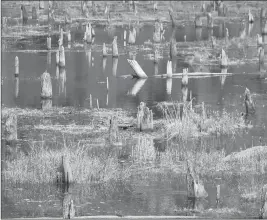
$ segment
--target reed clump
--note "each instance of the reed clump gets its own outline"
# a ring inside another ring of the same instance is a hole
[[[169,137],[178,137],[184,140],[189,138],[210,135],[234,135],[238,130],[238,129],[246,127],[244,119],[237,114],[239,113],[229,113],[224,110],[221,114],[215,111],[209,111],[209,114],[206,113],[206,107],[200,111],[196,107],[191,109],[191,105],[189,102],[188,104],[174,103],[172,105],[168,105],[165,103],[159,103],[158,108],[162,111],[163,115],[163,121],[164,130],[166,130]]]

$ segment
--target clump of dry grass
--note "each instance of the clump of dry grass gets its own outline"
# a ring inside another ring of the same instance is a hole
[[[6,161],[6,169],[2,173],[6,180],[11,180],[20,182],[43,183],[48,183],[55,182],[58,174],[59,168],[61,165],[62,156],[64,155],[68,157],[70,162],[70,166],[72,170],[74,180],[76,183],[105,182],[115,179],[124,178],[128,177],[128,173],[127,169],[121,170],[117,158],[109,154],[105,154],[98,156],[88,152],[88,149],[85,148],[86,145],[82,146],[75,144],[72,146],[64,147],[64,149],[53,150],[46,147],[43,143],[33,145],[31,150],[27,156],[21,152],[14,161]]]
[[[169,138],[178,137],[181,139],[186,140],[189,138],[202,136],[213,135],[234,135],[238,129],[246,127],[243,117],[238,116],[238,113],[228,113],[224,110],[221,114],[215,111],[211,112],[207,115],[205,106],[201,113],[197,113],[196,109],[191,109],[188,105],[184,106],[183,111],[183,116],[181,120],[180,116],[180,112],[182,107],[182,103],[173,103],[171,106],[164,103],[159,103],[158,107],[163,113],[164,120],[163,121],[164,131],[165,129]]]

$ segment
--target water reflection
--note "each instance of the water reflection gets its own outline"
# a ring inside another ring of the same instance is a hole
[[[106,57],[103,57],[102,62],[102,68],[104,74],[104,72],[106,67],[107,59]]]
[[[51,51],[48,51],[47,54],[47,67],[50,68],[51,66]]]
[[[117,74],[118,58],[114,57],[113,57],[112,60],[112,72],[113,76],[116,76]]]
[[[172,89],[172,78],[167,78],[166,81],[166,90],[168,95],[171,95]]]
[[[66,96],[66,69],[64,68],[56,67],[59,68],[59,75],[58,79],[59,91],[59,95],[62,94],[64,94],[65,98]]]
[[[44,110],[52,108],[52,99],[41,99],[41,108]]]
[[[133,86],[132,89],[127,93],[133,96],[136,96],[137,94],[141,89],[144,85],[147,79],[136,79],[136,81]]]
[[[19,92],[19,77],[15,77],[15,81],[14,79],[15,83],[15,98],[18,98]]]
[[[202,39],[202,28],[201,27],[197,27],[196,29],[195,27],[196,35],[196,40],[199,41]]]
[[[158,71],[159,65],[157,62],[154,62],[154,75],[158,75]]]

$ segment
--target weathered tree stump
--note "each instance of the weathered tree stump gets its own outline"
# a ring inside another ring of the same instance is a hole
[[[184,68],[183,70],[182,79],[181,84],[182,82],[182,86],[187,86],[188,84],[188,68]]]
[[[147,129],[152,129],[153,131],[153,112],[149,110],[149,108],[145,105],[147,104],[143,102],[142,101],[138,107],[137,120],[137,128],[141,131],[143,131]]]
[[[136,40],[136,33],[134,27],[132,31],[131,29],[129,32],[128,43],[131,44],[135,44]]]
[[[41,109],[43,110],[47,109],[51,109],[52,107],[52,99],[41,99]]]
[[[254,21],[254,17],[251,12],[249,8],[248,17],[248,21],[249,23],[253,23]]]
[[[13,113],[10,113],[3,117],[4,121],[4,126],[3,128],[4,132],[4,136],[7,141],[10,141],[17,140],[17,115]]]
[[[187,189],[188,197],[191,198],[206,198],[208,195],[204,187],[204,185],[202,181],[200,180],[198,175],[194,172],[192,168],[188,167],[190,166],[188,165],[186,178],[187,180]]]
[[[119,132],[118,127],[117,117],[116,116],[112,116],[110,120],[109,135],[109,142],[112,143],[118,142],[118,136]]]
[[[106,57],[107,55],[107,51],[105,43],[103,43],[103,57]]]
[[[245,104],[246,116],[250,114],[254,114],[255,112],[255,105],[253,101],[251,96],[250,91],[248,88],[246,88],[245,93]]]
[[[22,21],[23,25],[27,24],[28,18],[28,14],[24,5],[21,5],[22,17]]]
[[[35,6],[33,6],[32,9],[32,18],[33,20],[37,20],[38,19],[37,15],[37,11]]]
[[[50,74],[46,71],[42,74],[41,79],[41,98],[48,99],[52,98],[52,84]]]
[[[19,74],[19,59],[17,55],[15,58],[15,76],[18,76]]]
[[[67,34],[68,43],[69,42],[71,42],[71,34],[70,29]]]
[[[220,200],[220,185],[217,185],[216,188],[216,198],[217,208],[219,206]]]
[[[51,37],[49,37],[51,36],[47,37],[47,49],[50,50],[51,50]]]
[[[71,194],[67,193],[65,193],[63,201],[63,219],[71,219],[75,217],[75,213],[74,202],[72,198],[71,199]]]
[[[112,43],[112,56],[114,57],[118,57],[118,51],[117,40],[117,36],[114,36],[114,39]]]
[[[167,64],[167,75],[166,73],[167,77],[167,78],[171,78],[172,76],[172,61],[168,61]]]
[[[228,65],[228,58],[223,48],[221,51],[221,68],[226,68]]]

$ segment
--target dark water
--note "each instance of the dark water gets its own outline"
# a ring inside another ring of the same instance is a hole
[[[84,51],[82,38],[84,29],[79,26],[72,29],[72,42],[69,47],[64,43],[65,48],[66,64],[65,69],[57,69],[55,61],[56,52],[41,52],[31,53],[22,50],[46,50],[46,37],[32,37],[28,39],[20,40],[2,53],[2,105],[12,107],[42,109],[40,95],[41,89],[39,76],[47,69],[52,76],[53,92],[53,106],[69,106],[89,108],[89,98],[91,93],[93,100],[93,106],[96,107],[96,99],[98,99],[100,108],[113,108],[136,109],[141,101],[147,102],[149,107],[155,106],[157,102],[174,100],[178,101],[182,100],[181,79],[177,78],[170,79],[152,78],[141,80],[119,77],[125,75],[129,75],[133,72],[127,61],[129,51],[136,53],[136,59],[148,76],[166,73],[166,66],[168,59],[168,52],[163,53],[163,57],[156,66],[153,61],[146,58],[145,54],[153,54],[152,46],[147,44],[148,51],[137,50],[148,40],[152,41],[153,26],[145,25],[139,29],[136,46],[123,46],[123,31],[126,27],[118,27],[109,32],[102,26],[95,26],[96,37],[91,52],[89,47]],[[112,215],[118,212],[127,215],[183,215],[188,214],[180,211],[184,208],[190,208],[190,201],[187,202],[185,176],[165,175],[156,175],[146,178],[136,175],[126,183],[115,182],[104,186],[92,186],[76,185],[71,192],[75,202],[77,216],[86,215]],[[234,66],[230,66],[227,71],[234,74],[226,77],[224,84],[221,77],[193,78],[189,80],[188,90],[192,92],[196,104],[204,102],[213,109],[231,111],[236,110],[240,112],[244,111],[243,96],[246,86],[250,89],[256,102],[257,112],[252,122],[253,128],[240,134],[233,139],[224,137],[208,139],[206,145],[225,149],[227,154],[254,145],[261,145],[266,143],[267,134],[265,130],[267,123],[266,113],[267,109],[267,81],[263,78],[259,78],[258,62]],[[28,217],[61,216],[64,193],[53,185],[13,184],[3,181],[2,186],[2,217]],[[220,180],[222,191],[222,208],[230,208],[234,207],[241,210],[249,216],[256,216],[259,208],[259,204],[244,202],[238,193],[238,183],[244,181],[250,182],[255,179],[265,179],[261,176],[249,177],[243,180],[238,176],[233,176],[231,180]],[[208,28],[196,29],[192,25],[178,27],[176,35],[177,42],[183,42],[185,34],[188,42],[209,40],[209,32]],[[210,197],[194,205],[200,210],[216,208],[216,180],[207,180],[204,185]],[[111,44],[114,35],[118,36],[118,44],[120,53],[125,54],[116,59],[109,56],[103,61],[101,50],[103,43]],[[230,38],[239,37],[243,27],[238,23],[226,23],[225,25],[229,30]],[[19,56],[20,66],[19,78],[14,78],[14,64],[15,56]],[[261,31],[257,21],[253,26],[247,35],[254,38]],[[223,38],[224,34],[220,24],[213,28],[213,35],[217,38]],[[182,72],[183,68],[189,65],[183,60],[176,60],[176,72]],[[165,42],[169,41],[171,30],[170,24],[165,24]],[[220,68],[216,66],[204,67],[206,72],[221,72]],[[247,56],[255,57],[257,47],[248,47]],[[56,34],[52,39],[52,47],[56,49],[58,37]],[[106,80],[107,76],[109,81],[109,91],[106,90]],[[195,67],[189,66],[189,71],[195,71]]]

